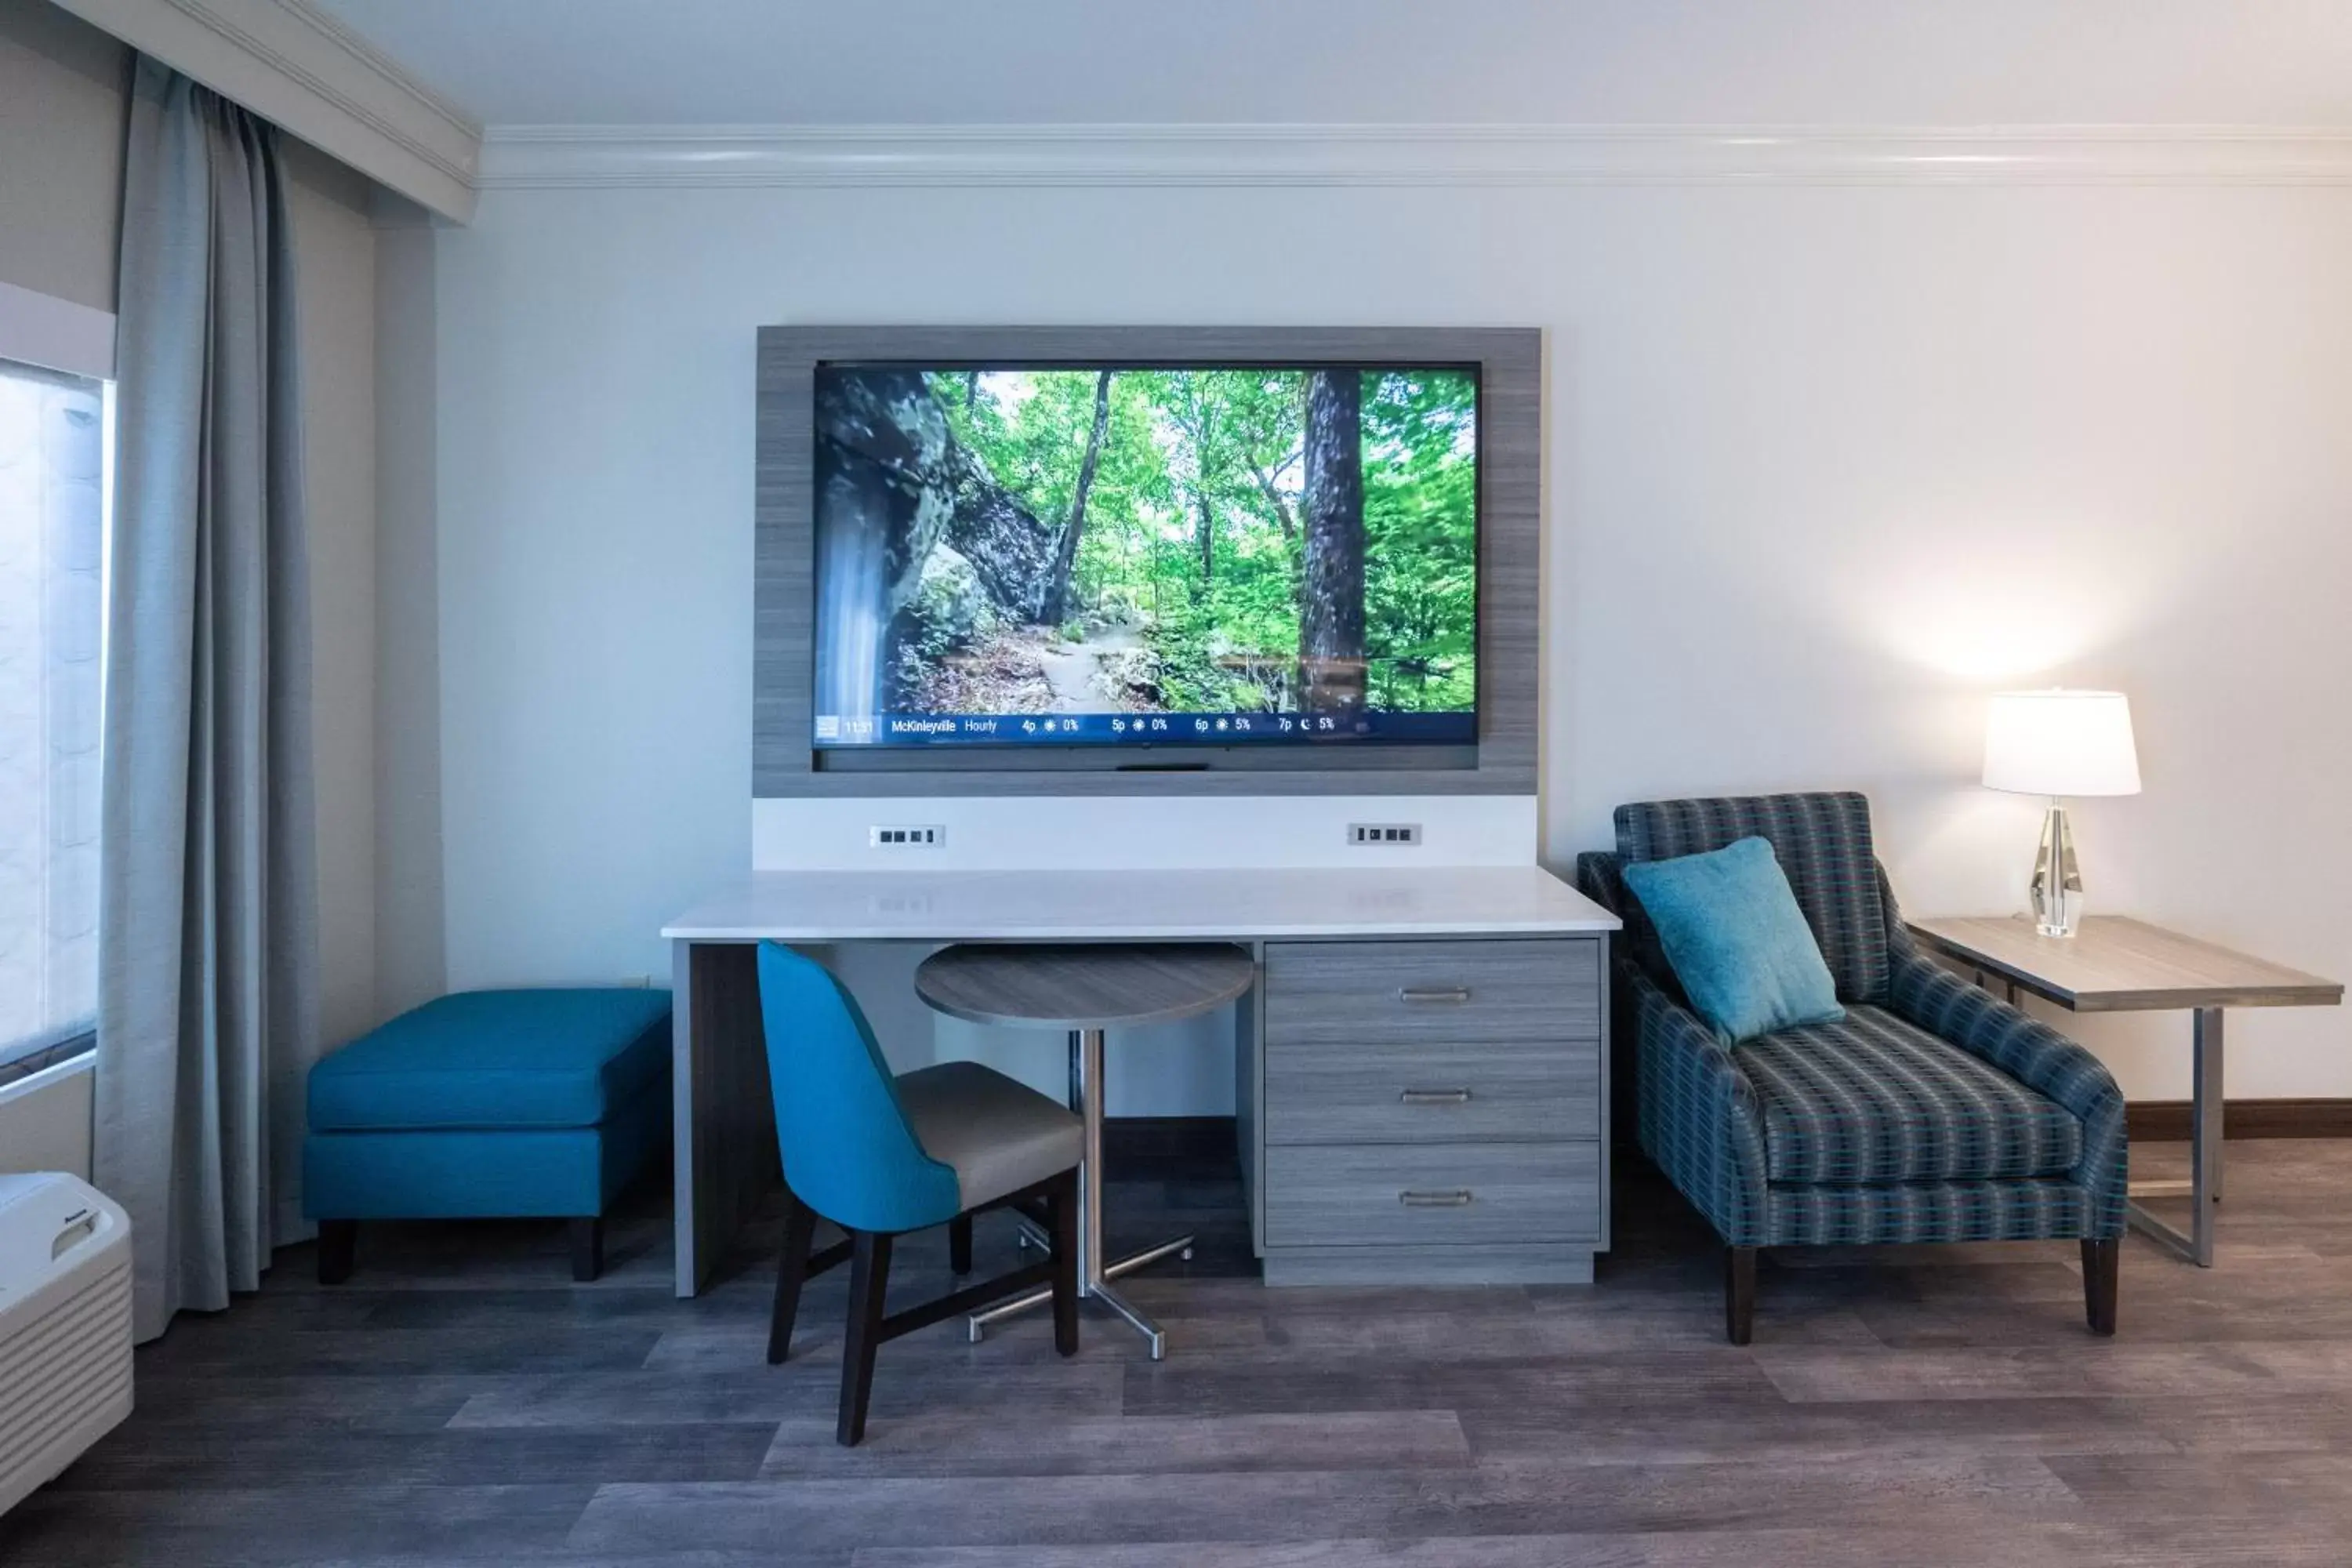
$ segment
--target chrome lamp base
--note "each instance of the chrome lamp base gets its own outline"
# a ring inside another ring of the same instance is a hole
[[[2038,934],[2068,939],[2076,935],[2084,908],[2083,889],[2066,807],[2053,797],[2045,815],[2031,886],[2031,903]]]

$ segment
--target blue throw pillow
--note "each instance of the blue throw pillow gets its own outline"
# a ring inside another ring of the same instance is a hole
[[[1711,852],[1623,866],[1623,877],[1656,931],[1667,960],[1695,1010],[1727,1046],[1798,1025],[1837,1021],[1844,1017],[1830,972],[1768,839],[1752,836]]]

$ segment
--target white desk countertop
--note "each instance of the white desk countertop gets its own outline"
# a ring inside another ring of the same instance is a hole
[[[1538,866],[1308,869],[757,872],[719,890],[664,926],[665,939],[707,941],[1045,941],[1591,933],[1618,931],[1619,920]]]

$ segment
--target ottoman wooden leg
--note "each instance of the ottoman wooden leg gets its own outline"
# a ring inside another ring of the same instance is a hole
[[[319,1224],[317,1245],[317,1280],[322,1285],[340,1284],[348,1279],[354,1268],[357,1222],[352,1220],[321,1220]]]
[[[603,1270],[604,1223],[601,1217],[572,1218],[568,1224],[572,1278],[577,1282],[589,1282],[597,1279]]]

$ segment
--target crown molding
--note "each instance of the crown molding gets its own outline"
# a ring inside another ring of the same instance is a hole
[[[482,132],[462,113],[310,0],[56,0],[61,6],[147,55],[224,95],[397,193],[449,219],[464,223],[472,214]]]
[[[482,189],[689,187],[1250,186],[1523,187],[1591,185],[2333,185],[2352,184],[2352,131],[2218,127],[2042,127],[1915,128],[1262,125],[1258,126],[1077,125],[997,127],[499,126],[486,133],[478,183]]]
[[[446,134],[440,139],[446,145],[434,149],[433,156],[443,160],[451,174],[470,179],[483,129],[449,100],[444,99],[396,61],[312,0],[274,0],[277,6],[334,44],[368,76],[394,89],[404,101],[426,112]],[[173,0],[186,9],[202,10],[216,8],[220,0]],[[454,154],[446,150],[450,142],[458,149]]]

